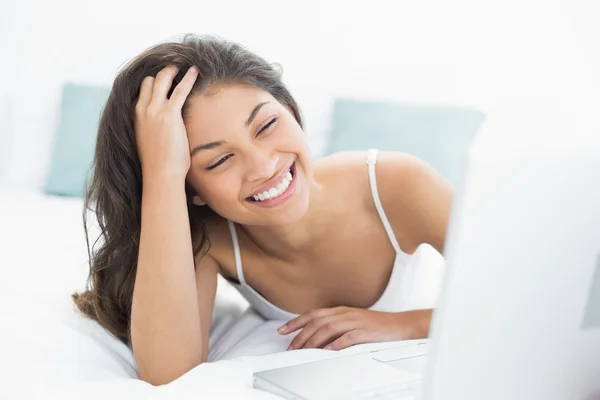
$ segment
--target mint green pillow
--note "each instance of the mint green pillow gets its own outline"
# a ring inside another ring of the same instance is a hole
[[[58,128],[53,145],[53,150],[49,175],[48,175],[44,192],[53,195],[73,197],[82,197],[85,192],[85,181],[93,161],[97,133],[100,116],[111,89],[103,87],[73,84],[69,83],[64,85],[62,89],[60,113]]]
[[[332,128],[327,154],[349,150],[365,150],[371,148],[406,152],[421,158],[433,167],[455,187],[461,178],[463,159],[474,136],[485,117],[481,111],[456,107],[422,106],[385,102],[338,99],[334,104]]]

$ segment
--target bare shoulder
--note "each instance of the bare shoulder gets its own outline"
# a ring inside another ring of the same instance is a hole
[[[366,152],[352,151],[354,152],[340,152],[332,154],[314,161],[315,176],[318,178],[342,177],[352,171],[356,172],[357,169],[365,166]]]
[[[439,250],[443,245],[445,230],[453,191],[451,185],[431,166],[421,159],[408,153],[391,151],[379,151],[375,165],[375,175],[378,195],[385,213],[391,224],[396,237],[403,240],[407,248],[412,249],[424,242],[429,242]],[[340,152],[319,160],[315,167],[315,174],[324,181],[333,182],[337,190],[343,195],[358,196],[371,211],[375,210],[368,173],[367,152]]]
[[[332,189],[330,192],[341,199],[349,199],[368,200],[370,197],[368,171],[366,161],[367,153],[363,151],[350,151],[346,152],[340,152],[329,155],[314,162],[315,180],[323,184]]]
[[[366,168],[368,151],[344,151],[331,154],[315,161],[316,170],[325,172],[344,171],[350,168],[358,168],[362,169]],[[381,164],[387,165],[396,168],[400,166],[409,166],[422,161],[416,157],[407,153],[394,151],[379,151],[377,158],[378,169]]]
[[[367,158],[367,151],[350,151],[346,152],[339,152],[315,161],[315,176],[327,182],[334,181],[345,186],[349,186],[355,190],[367,188],[366,194],[371,197]],[[387,196],[388,192],[401,190],[401,186],[407,184],[420,170],[427,169],[427,165],[416,157],[407,153],[379,151],[376,166],[376,177],[378,190],[383,201]]]
[[[360,208],[372,214],[375,218],[379,218],[373,198],[368,166],[367,161],[368,151],[350,151],[336,153],[315,161],[315,179],[331,189],[330,194],[335,200],[347,205]],[[378,195],[386,210],[390,207],[389,203],[398,203],[388,200],[403,190],[396,190],[406,182],[415,162],[415,158],[405,153],[391,152],[379,152],[376,167],[376,180]]]
[[[453,195],[453,189],[449,182],[436,170],[432,166],[416,156],[404,153],[390,152],[380,152],[376,166],[377,184],[382,205],[395,231],[400,232],[409,238],[410,246],[415,247],[423,243],[428,243],[442,253]]]
[[[421,197],[427,194],[428,190],[432,185],[449,189],[449,184],[433,167],[421,159],[413,155],[407,153],[390,151],[381,151],[378,155],[376,166],[376,172],[378,189],[383,203],[403,204],[408,205],[413,202],[423,200]]]

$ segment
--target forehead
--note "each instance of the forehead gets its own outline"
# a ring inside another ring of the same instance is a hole
[[[188,129],[199,129],[203,127],[232,123],[237,125],[244,124],[254,107],[259,103],[267,101],[272,103],[276,103],[276,101],[269,92],[251,86],[233,85],[211,88],[202,94],[190,97],[188,107],[185,118]]]
[[[252,86],[238,85],[211,87],[203,93],[189,98],[184,120],[190,146],[191,149],[200,144],[214,141],[227,140],[227,136],[248,130],[245,124],[250,114],[256,105],[262,102],[269,101],[268,105],[262,108],[266,110],[279,104],[269,92]],[[255,120],[260,120],[259,114]]]

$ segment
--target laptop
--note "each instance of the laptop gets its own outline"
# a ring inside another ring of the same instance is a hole
[[[366,352],[253,373],[253,386],[286,399],[320,400],[345,399],[494,400],[600,400],[600,138],[600,132],[584,135],[574,129],[568,118],[556,119],[555,113],[546,113],[545,123],[539,120],[528,123],[504,123],[488,119],[482,125],[465,157],[462,182],[456,189],[444,253],[447,269],[428,339],[402,342],[392,348],[374,352]]]

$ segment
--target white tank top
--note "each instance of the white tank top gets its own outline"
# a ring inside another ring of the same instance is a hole
[[[378,194],[375,171],[378,150],[372,149],[367,152],[367,160],[369,179],[373,200],[381,220],[396,254],[392,272],[386,288],[380,297],[369,309],[374,311],[399,312],[406,310],[407,298],[410,292],[411,275],[415,272],[407,269],[411,256],[402,251],[396,239],[391,226],[385,214]],[[237,274],[239,283],[231,283],[249,303],[252,308],[268,320],[279,320],[286,321],[297,317],[299,315],[284,310],[271,303],[245,282],[243,270],[240,249],[235,226],[232,221],[228,221],[232,238]]]

